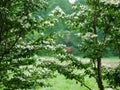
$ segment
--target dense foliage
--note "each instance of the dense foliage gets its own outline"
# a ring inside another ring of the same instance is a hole
[[[116,87],[120,85],[120,83],[118,80],[120,74],[119,70],[119,66],[115,69],[106,69],[102,71],[103,69],[101,63],[102,58],[107,50],[111,48],[116,51],[117,49],[120,54],[120,20],[119,22],[120,16],[120,2],[116,0],[117,1],[109,0],[111,1],[103,0],[78,0],[74,5],[68,4],[68,0],[65,0],[65,3],[58,0],[55,3],[54,0],[49,1],[50,5],[47,11],[45,11],[48,6],[48,2],[45,0],[13,0],[15,1],[9,0],[10,1],[5,0],[1,0],[0,5],[0,87],[6,90],[23,89],[34,88],[38,85],[39,86],[47,86],[45,79],[50,78],[54,76],[53,72],[57,70],[61,75],[62,73],[65,77],[69,79],[74,79],[82,85],[86,87],[87,89],[92,90],[90,86],[86,85],[85,81],[85,77],[93,77],[96,81],[100,90],[104,90],[103,80],[103,76],[107,80],[109,85]],[[76,54],[77,51],[77,55],[81,56],[81,53],[84,58],[87,58],[91,61],[84,63],[78,58],[71,54]],[[53,59],[42,57],[46,55],[49,56],[55,56]],[[106,70],[108,72],[103,72]],[[72,52],[75,51],[75,53]]]
[[[112,69],[108,69],[104,77],[108,82],[110,86],[111,87],[115,88],[120,86],[120,65],[118,66],[114,69],[110,68]]]
[[[43,31],[47,28],[53,26],[56,21],[48,16],[44,17],[43,17],[39,15],[35,15],[36,12],[40,12],[44,10],[48,7],[48,2],[45,0],[1,0],[0,3],[0,87],[6,90],[24,89],[29,88],[35,88],[36,85],[42,86],[46,85],[45,79],[53,76],[51,73],[52,71],[46,68],[42,68],[40,65],[42,64],[39,62],[42,62],[40,58],[39,60],[34,56],[39,53],[37,52],[40,51],[50,49],[49,47],[54,44],[52,37],[53,37],[50,33],[48,34],[44,34]]]

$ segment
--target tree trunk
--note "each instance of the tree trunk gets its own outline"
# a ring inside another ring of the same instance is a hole
[[[97,75],[96,79],[99,89],[100,90],[104,90],[104,88],[102,80],[102,76],[101,63],[101,58],[97,58]]]

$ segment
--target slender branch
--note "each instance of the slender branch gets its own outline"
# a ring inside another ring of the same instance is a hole
[[[12,50],[13,49],[15,45],[18,41],[21,35],[20,36],[21,33],[18,34],[20,35],[17,35],[15,40],[11,46],[9,47],[11,48],[5,49],[5,50],[1,55],[0,62],[1,62],[4,56],[10,52],[10,50]]]
[[[92,90],[89,86],[82,82],[83,81],[78,80],[81,84],[89,90]]]

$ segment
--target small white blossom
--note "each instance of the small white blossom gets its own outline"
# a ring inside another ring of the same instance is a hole
[[[26,71],[24,71],[24,75],[29,76],[31,75],[30,72]]]
[[[74,35],[78,36],[81,36],[83,34],[81,33],[78,33]]]

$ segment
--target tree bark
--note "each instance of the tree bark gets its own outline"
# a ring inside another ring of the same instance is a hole
[[[99,90],[104,90],[104,88],[102,80],[102,75],[101,62],[101,58],[97,58],[97,76],[96,80],[99,88]]]
[[[104,88],[102,80],[102,76],[101,63],[101,57],[98,57],[97,60],[97,67],[95,67],[96,69],[96,71],[95,71],[97,75],[96,76],[96,80],[99,90],[104,90]],[[93,30],[94,34],[97,34],[97,27],[96,29],[97,25],[97,12],[98,14],[97,9],[97,5],[99,2],[99,0],[93,0],[93,5],[94,3],[93,10],[94,10],[93,15],[93,28],[94,32]],[[96,38],[95,37],[94,44],[97,46],[98,39]],[[94,64],[95,64],[95,63],[94,62]]]

